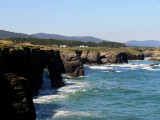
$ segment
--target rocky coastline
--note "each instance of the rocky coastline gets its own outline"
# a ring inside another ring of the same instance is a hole
[[[25,47],[22,49],[16,49],[6,48],[0,49],[0,78],[5,86],[5,93],[3,98],[7,106],[5,106],[4,114],[7,114],[7,119],[14,120],[36,120],[36,113],[34,107],[33,101],[32,100],[33,96],[37,95],[42,86],[43,82],[43,71],[47,68],[52,88],[59,88],[65,86],[62,78],[61,73],[65,73],[72,77],[84,76],[83,64],[111,64],[116,63],[114,64],[128,63],[128,60],[133,59],[133,60],[138,59],[144,59],[144,54],[132,55],[131,53],[123,52],[116,53],[114,52],[103,52],[83,51],[79,50],[71,51],[62,51],[50,49],[51,50],[43,50],[39,48],[33,48]]]

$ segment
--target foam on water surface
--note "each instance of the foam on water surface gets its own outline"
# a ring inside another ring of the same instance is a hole
[[[59,89],[54,89],[50,88],[49,80],[47,78],[44,83],[44,88],[40,89],[40,93],[34,101],[36,108],[37,116],[37,120],[90,120],[106,120],[104,119],[113,120],[139,120],[159,120],[159,107],[160,109],[159,100],[160,92],[159,88],[160,82],[159,80],[160,76],[160,65],[155,66],[151,66],[148,64],[156,62],[152,62],[146,60],[142,61],[131,61],[127,64],[122,64],[100,65],[84,65],[85,73],[86,77],[80,77],[76,78],[70,77],[64,74],[63,76],[66,86]]]

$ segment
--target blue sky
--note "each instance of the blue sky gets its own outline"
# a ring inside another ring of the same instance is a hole
[[[25,33],[29,34],[41,32],[49,33],[58,34],[69,36],[92,36],[107,40],[113,41],[124,42],[130,40],[150,40],[148,39],[156,40],[160,40],[160,0],[0,0],[0,29],[16,32]]]

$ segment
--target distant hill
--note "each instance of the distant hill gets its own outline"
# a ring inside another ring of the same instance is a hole
[[[125,44],[129,46],[134,46],[147,47],[160,47],[160,41],[156,40],[147,40],[143,41],[131,40],[132,41],[128,41],[123,44]]]
[[[99,43],[103,41],[107,41],[102,39],[101,39],[90,36],[66,36],[55,34],[40,33],[36,33],[38,34],[31,34],[31,36],[32,36],[43,39],[48,39],[52,38],[52,39],[67,40],[75,40],[85,42],[90,42],[88,41],[93,42]]]
[[[0,39],[6,39],[14,37],[28,37],[31,36],[26,34],[20,33],[11,32],[3,30],[0,30]]]
[[[92,42],[99,43],[107,40],[100,39],[95,37],[89,36],[66,36],[55,34],[40,33],[28,35],[28,34],[19,33],[13,32],[2,30],[0,30],[0,39],[6,39],[16,37],[34,37],[42,39],[48,39],[52,38],[50,39],[66,40],[73,40],[85,42],[90,42],[88,41]]]

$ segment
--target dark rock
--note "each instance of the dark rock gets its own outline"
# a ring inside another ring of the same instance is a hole
[[[84,51],[83,51],[81,55],[81,60],[83,64],[86,64],[88,62],[88,58],[86,57],[88,57],[88,53],[90,52],[86,51],[88,52]]]
[[[56,62],[55,54],[53,50],[49,50],[45,52],[47,53],[46,57],[47,61],[46,59],[46,64],[49,71],[49,76],[51,80],[51,84],[53,88],[57,88],[62,87],[65,85],[63,81],[62,80],[61,74],[58,70],[57,67],[58,69],[58,64]]]
[[[14,119],[15,120],[26,120],[35,120],[35,112],[33,104],[32,97],[38,94],[39,89],[41,89],[43,82],[43,69],[47,67],[48,69],[52,87],[57,88],[61,87],[65,85],[63,81],[62,80],[61,74],[58,69],[57,70],[58,66],[56,63],[56,59],[54,50],[50,50],[46,51],[38,49],[34,49],[24,48],[24,50],[12,50],[8,49],[0,50],[0,79],[4,82],[4,86],[8,92],[5,92],[4,97],[5,95],[6,100],[6,104],[4,105],[8,105],[6,112],[5,110],[5,115],[7,114],[10,120]]]
[[[1,80],[5,81],[7,85],[6,84],[7,90],[5,97],[2,98],[8,103],[5,106],[6,111],[3,111],[6,116],[5,115],[5,119],[10,120],[34,120],[36,119],[36,115],[32,99],[32,97],[28,88],[29,88],[28,85],[29,85],[27,79],[26,79],[23,77],[19,77],[13,73],[9,73],[3,74],[1,72],[0,76]]]
[[[55,62],[58,67],[57,66],[57,70],[60,72],[58,73],[66,73],[63,62],[60,55],[60,51],[55,51]]]
[[[108,63],[112,64],[123,63],[128,63],[127,54],[123,52],[119,53],[110,53],[104,52],[102,53],[101,54],[101,59],[102,57],[101,62],[104,64],[108,64]]]
[[[72,77],[83,76],[84,76],[84,71],[82,62],[80,56],[74,52],[70,52],[62,51],[61,50],[60,55],[64,65],[65,70],[68,75]]]
[[[134,54],[129,52],[127,53],[128,57],[128,60],[144,60],[144,54],[142,53],[136,53]]]
[[[153,64],[148,64],[151,66],[159,65],[159,63],[151,63]]]
[[[90,64],[101,64],[100,53],[90,52],[89,51],[87,58],[87,62]]]
[[[110,72],[115,72],[117,71],[111,70],[107,71]]]
[[[160,57],[152,57],[148,60],[153,61],[160,61]]]
[[[90,51],[91,52],[87,51],[83,51],[81,55],[81,59],[83,64],[101,64],[101,62],[100,53],[98,53]]]

